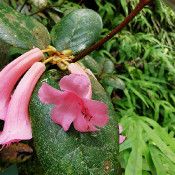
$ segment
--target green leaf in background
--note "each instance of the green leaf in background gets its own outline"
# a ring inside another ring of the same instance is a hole
[[[88,9],[80,9],[72,12],[67,15],[63,18],[61,20],[58,24],[55,25],[51,33],[51,37],[53,44],[59,52],[66,49],[70,49],[74,51],[74,55],[76,55],[89,47],[95,42],[97,41],[101,32],[102,28],[102,22],[101,18],[95,11]]]
[[[56,175],[85,175],[89,174],[94,175],[116,175],[118,171],[118,127],[114,110],[112,105],[104,90],[100,84],[93,78],[91,78],[93,97],[94,101],[95,100],[101,101],[107,104],[108,110],[108,114],[110,118],[108,123],[105,127],[101,128],[101,132],[90,132],[84,133],[76,131],[72,125],[66,133],[61,126],[54,123],[51,119],[51,112],[53,105],[44,104],[39,100],[38,95],[38,91],[42,84],[43,81],[54,87],[59,89],[58,85],[60,80],[66,73],[61,71],[55,70],[51,70],[44,73],[34,90],[30,103],[30,107],[29,108],[32,127],[32,132],[34,139],[35,147],[38,157],[42,164],[47,174]]]
[[[98,75],[106,73],[113,73],[115,68],[114,65],[114,63],[109,59],[102,56],[100,57],[93,58],[90,56],[86,56],[82,61],[85,66],[86,67],[90,69],[93,73],[97,73]]]
[[[17,47],[28,50],[37,47],[41,49],[44,49],[50,42],[49,34],[46,28],[40,23],[34,19],[30,17],[17,12],[11,8],[4,5],[0,3],[0,41],[1,41],[15,47]]]
[[[123,113],[124,117],[122,118],[120,122],[122,125],[124,134],[121,135],[127,135],[127,139],[120,145],[120,154],[119,161],[121,162],[122,168],[125,168],[125,175],[143,175],[143,170],[148,172],[152,174],[162,175],[167,174],[175,174],[175,140],[170,136],[166,130],[153,120],[143,116],[139,116],[134,113],[128,111]],[[127,159],[124,158],[127,157]]]
[[[18,175],[18,172],[16,164],[14,165],[13,165],[8,168],[2,173],[0,173],[0,175]]]
[[[97,73],[99,76],[101,73],[101,69],[99,65],[92,57],[88,56],[86,56],[83,60],[83,65],[84,63],[85,67],[89,68],[93,73]]]
[[[123,81],[119,78],[115,76],[106,76],[102,77],[103,82],[108,85],[114,87],[114,88],[124,90],[125,89],[125,85]]]
[[[102,66],[102,73],[113,73],[115,68],[114,69],[114,64],[110,59],[106,58],[105,57],[103,62],[101,62]],[[95,60],[98,62],[98,61],[96,58]]]

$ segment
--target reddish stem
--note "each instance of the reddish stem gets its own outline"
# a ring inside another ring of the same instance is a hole
[[[59,7],[63,6],[62,5],[62,3],[63,5],[66,0],[64,0],[60,3]]]
[[[89,54],[93,51],[100,47],[101,46],[115,35],[125,27],[139,12],[149,3],[155,1],[153,0],[140,0],[140,1],[132,12],[126,17],[123,22],[119,24],[115,29],[102,39],[92,46],[74,58],[73,62],[75,62],[81,59],[85,56]]]

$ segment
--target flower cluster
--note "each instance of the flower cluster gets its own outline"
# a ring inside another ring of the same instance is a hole
[[[79,64],[72,63],[68,65],[68,69],[71,74],[62,78],[59,83],[61,91],[58,90],[50,86],[46,83],[43,83],[38,93],[40,99],[43,103],[48,104],[55,104],[51,113],[51,117],[54,122],[61,125],[66,132],[72,123],[73,123],[75,129],[81,132],[94,131],[98,131],[100,130],[94,126],[102,127],[106,125],[110,117],[107,114],[107,106],[103,103],[99,101],[92,100],[92,90],[90,80],[86,72],[92,76],[96,79],[96,78],[90,70],[78,65]],[[119,139],[120,144],[125,140],[126,136],[121,136],[120,134]],[[122,127],[119,123],[119,135],[122,131]]]
[[[45,65],[39,62],[44,56],[40,49],[36,48],[24,54],[13,61],[4,68],[0,73],[0,78],[1,82],[0,87],[0,120],[4,120],[4,125],[3,130],[0,134],[0,144],[4,145],[8,145],[12,142],[23,140],[27,140],[32,138],[31,128],[30,121],[28,113],[28,106],[32,92],[38,80],[42,74],[45,70]],[[15,89],[13,93],[12,92],[16,84],[19,79],[26,71],[26,73],[20,81]]]
[[[28,140],[32,138],[31,126],[28,111],[28,107],[31,95],[36,84],[42,74],[45,70],[45,66],[43,63],[39,62],[44,56],[40,49],[36,48],[29,51],[16,59],[5,67],[0,73],[0,78],[1,82],[0,87],[0,120],[4,120],[4,125],[3,130],[0,134],[0,144],[4,146],[9,144],[13,142],[17,142],[21,140]],[[43,83],[38,93],[40,99],[43,103],[50,104],[54,104],[54,106],[51,115],[52,120],[56,123],[61,125],[66,132],[73,122],[75,129],[81,132],[94,131],[99,131],[98,127],[102,127],[106,125],[110,117],[107,114],[107,106],[103,102],[92,100],[92,90],[90,80],[86,73],[90,74],[95,78],[93,74],[90,70],[81,67],[77,64],[73,63],[68,65],[68,69],[71,74],[62,78],[59,83],[61,91],[57,90],[50,86],[46,83]],[[14,91],[14,88],[20,78],[25,72],[25,74],[18,84]],[[120,136],[120,143],[124,142],[125,136]],[[120,132],[121,134],[121,125],[119,125]]]

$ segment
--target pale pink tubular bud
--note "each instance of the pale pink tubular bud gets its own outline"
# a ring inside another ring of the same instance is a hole
[[[87,74],[87,73],[94,77],[96,79],[92,72],[88,69],[88,71],[83,67],[82,67],[79,65],[75,63],[71,63],[70,65],[69,63],[68,69],[70,73],[84,75],[90,80]],[[91,99],[92,97],[92,89],[90,85],[89,91],[86,97],[87,99]]]
[[[40,62],[36,62],[32,66],[26,73],[19,83],[14,92],[10,101],[8,108],[4,126],[2,133],[0,135],[0,144],[4,146],[9,144],[12,142],[16,142],[22,140],[28,140],[32,138],[31,127],[28,111],[28,107],[32,92],[41,75],[42,75],[45,70],[45,65]]]
[[[33,63],[40,61],[44,56],[40,49],[36,48],[35,48],[24,54],[19,57],[7,65],[0,73],[0,113],[0,120],[5,120],[6,113],[11,96],[12,91],[16,83],[23,74],[31,67]]]

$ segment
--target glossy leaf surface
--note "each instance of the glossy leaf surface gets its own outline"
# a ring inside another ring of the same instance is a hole
[[[75,130],[72,125],[66,133],[60,125],[54,123],[51,119],[51,112],[53,105],[44,104],[39,100],[38,95],[38,91],[42,84],[42,82],[46,82],[50,85],[58,89],[59,80],[63,77],[65,73],[54,70],[50,70],[44,74],[41,78],[34,91],[30,103],[30,114],[32,126],[32,129],[36,151],[41,162],[46,171],[47,174],[58,175],[81,175],[87,174],[98,175],[96,174],[105,175],[107,174],[112,175],[116,175],[118,171],[118,162],[117,158],[118,154],[118,127],[114,110],[110,101],[101,85],[95,80],[91,77],[93,95],[93,99],[96,100],[102,101],[107,104],[108,109],[108,113],[110,118],[108,123],[105,127],[101,128],[100,127],[101,131],[96,132],[92,132],[82,133]]]
[[[49,45],[50,41],[49,34],[46,28],[40,23],[34,19],[28,16],[21,14],[9,7],[0,3],[0,41],[1,41],[12,46],[28,50],[33,48],[36,47],[43,49],[48,45]]]
[[[118,78],[115,76],[104,76],[102,79],[104,83],[105,83],[110,86],[115,87],[113,88],[124,90],[125,89],[125,85],[123,81],[119,78]]]
[[[57,48],[58,52],[66,49],[70,49],[74,51],[74,55],[76,55],[89,47],[95,42],[97,41],[101,32],[102,28],[102,22],[101,18],[95,11],[88,9],[80,9],[72,12],[67,15],[57,24],[56,24],[51,33],[53,45]]]

